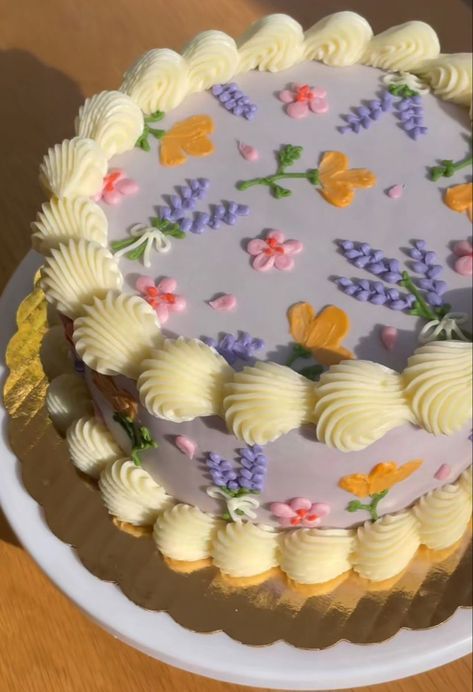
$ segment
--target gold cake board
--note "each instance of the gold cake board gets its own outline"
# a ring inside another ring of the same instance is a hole
[[[166,612],[183,627],[199,633],[222,631],[240,643],[262,646],[281,640],[300,648],[323,649],[343,640],[358,644],[380,643],[396,634],[402,627],[417,630],[436,626],[448,619],[459,607],[472,607],[471,566],[471,526],[459,542],[446,551],[431,551],[421,547],[404,573],[387,582],[371,583],[350,572],[328,583],[316,586],[291,584],[277,568],[259,579],[237,580],[226,578],[214,566],[167,561],[158,553],[149,531],[138,537],[110,517],[103,504],[96,484],[80,474],[69,460],[65,442],[55,430],[47,414],[45,403],[48,382],[42,368],[39,355],[42,339],[48,327],[46,303],[42,291],[36,286],[20,306],[17,315],[17,331],[9,343],[6,360],[10,373],[5,384],[4,399],[10,418],[8,433],[12,449],[21,462],[22,480],[29,494],[42,506],[47,525],[57,537],[74,548],[83,565],[98,578],[115,583],[133,603],[150,610]]]

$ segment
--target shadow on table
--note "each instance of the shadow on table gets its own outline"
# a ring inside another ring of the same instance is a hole
[[[3,513],[0,508],[0,540],[15,546],[20,547],[20,544],[16,536],[13,532],[5,517]]]
[[[84,97],[76,83],[57,69],[48,66],[26,51],[13,49],[0,52],[0,91],[1,97],[0,120],[1,146],[0,187],[0,204],[1,210],[0,241],[12,250],[6,256],[21,257],[29,248],[30,222],[34,220],[38,209],[45,198],[38,181],[39,164],[47,149],[64,138],[73,136],[73,120]],[[6,276],[2,272],[2,282],[6,281]],[[0,270],[3,261],[0,256]]]

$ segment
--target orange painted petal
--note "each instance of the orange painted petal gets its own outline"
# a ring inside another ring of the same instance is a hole
[[[340,478],[339,483],[338,482],[339,487],[360,498],[365,498],[370,494],[369,479],[365,474],[354,474]]]
[[[170,137],[187,140],[210,134],[214,129],[213,119],[205,115],[196,115],[186,119],[177,123],[166,133],[166,137]]]
[[[337,174],[332,178],[332,182],[340,182],[347,183],[356,188],[372,188],[376,183],[376,177],[369,169],[350,169]]]
[[[323,184],[323,187],[319,191],[325,199],[336,207],[343,208],[351,205],[354,198],[354,191],[353,186],[347,183],[339,182],[328,182]]]
[[[354,358],[353,353],[341,346],[332,346],[334,347],[318,348],[313,350],[314,358],[323,365],[329,366],[340,363],[343,360],[350,360]]]
[[[451,209],[457,212],[466,212],[471,220],[472,216],[473,200],[473,183],[465,183],[448,188],[445,194],[444,200],[446,205]]]
[[[341,309],[336,306],[328,306],[315,318],[310,326],[310,331],[307,343],[309,348],[315,347],[334,346],[338,346],[349,332],[350,328],[350,321],[346,313]]]
[[[184,163],[187,159],[183,151],[179,141],[170,137],[166,134],[162,139],[160,145],[160,161],[161,165],[168,167],[178,166]]]
[[[395,483],[398,483],[406,479],[410,476],[422,466],[423,462],[421,459],[416,459],[405,463],[399,468],[396,474],[396,478]]]
[[[396,463],[392,462],[380,462],[370,472],[369,477],[370,495],[380,492],[391,487],[396,481],[395,479],[398,468]]]
[[[182,148],[190,155],[200,157],[209,155],[213,153],[214,149],[213,143],[208,137],[204,136],[200,136],[195,138],[186,140],[182,140]]]
[[[288,311],[288,317],[291,335],[295,342],[305,346],[307,341],[311,325],[315,317],[315,313],[311,305],[305,302],[301,302],[290,307]]]
[[[319,174],[322,184],[325,185],[325,181],[329,181],[332,176],[347,169],[349,164],[349,160],[347,156],[341,152],[335,151],[328,151],[323,155],[319,165]]]

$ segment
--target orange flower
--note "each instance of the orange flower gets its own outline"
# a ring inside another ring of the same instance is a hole
[[[305,302],[296,304],[289,309],[288,314],[291,335],[296,342],[312,352],[317,361],[324,365],[331,365],[346,359],[353,359],[353,354],[340,345],[350,329],[350,321],[345,312],[336,306],[329,306],[317,315],[311,305]]]
[[[213,132],[214,128],[213,120],[209,116],[201,115],[197,115],[186,119],[177,123],[165,133],[161,140],[160,153],[160,161],[162,165],[170,167],[181,165],[186,162],[187,158],[186,154],[190,156],[196,156],[200,157],[209,155],[213,153],[214,147],[212,142],[207,135]]]
[[[451,209],[460,213],[466,212],[470,221],[473,221],[473,183],[467,183],[454,186],[447,189],[444,199],[445,204]]]
[[[382,462],[376,465],[368,475],[364,474],[355,474],[342,477],[339,482],[339,487],[361,498],[372,496],[385,490],[389,489],[398,483],[406,479],[418,469],[424,463],[419,458],[408,462],[398,467],[395,462]]]
[[[319,178],[321,186],[321,193],[328,202],[338,207],[348,207],[353,201],[356,188],[372,188],[376,183],[376,178],[374,174],[367,169],[348,169],[349,161],[348,157],[341,152],[329,151],[323,155],[319,168]]]

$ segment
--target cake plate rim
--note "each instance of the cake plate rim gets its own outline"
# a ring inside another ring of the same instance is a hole
[[[59,540],[47,526],[41,508],[25,489],[21,480],[20,463],[9,448],[7,440],[7,413],[2,405],[0,411],[1,436],[0,441],[0,505],[22,545],[52,582],[83,612],[114,637],[156,659],[189,672],[231,683],[276,689],[303,690],[343,689],[386,682],[417,674],[445,664],[470,653],[472,648],[471,611],[461,607],[444,623],[425,630],[401,630],[390,639],[380,643],[359,645],[341,641],[325,650],[301,650],[280,641],[264,647],[253,647],[239,643],[221,632],[207,634],[192,632],[175,623],[167,613],[147,611],[128,600],[115,584],[103,581],[92,575],[80,562],[73,548]],[[6,371],[4,360],[6,346],[14,332],[16,311],[21,301],[31,290],[34,273],[41,263],[41,258],[31,250],[18,267],[0,297],[0,314],[3,320],[0,335],[0,382],[4,382]]]

